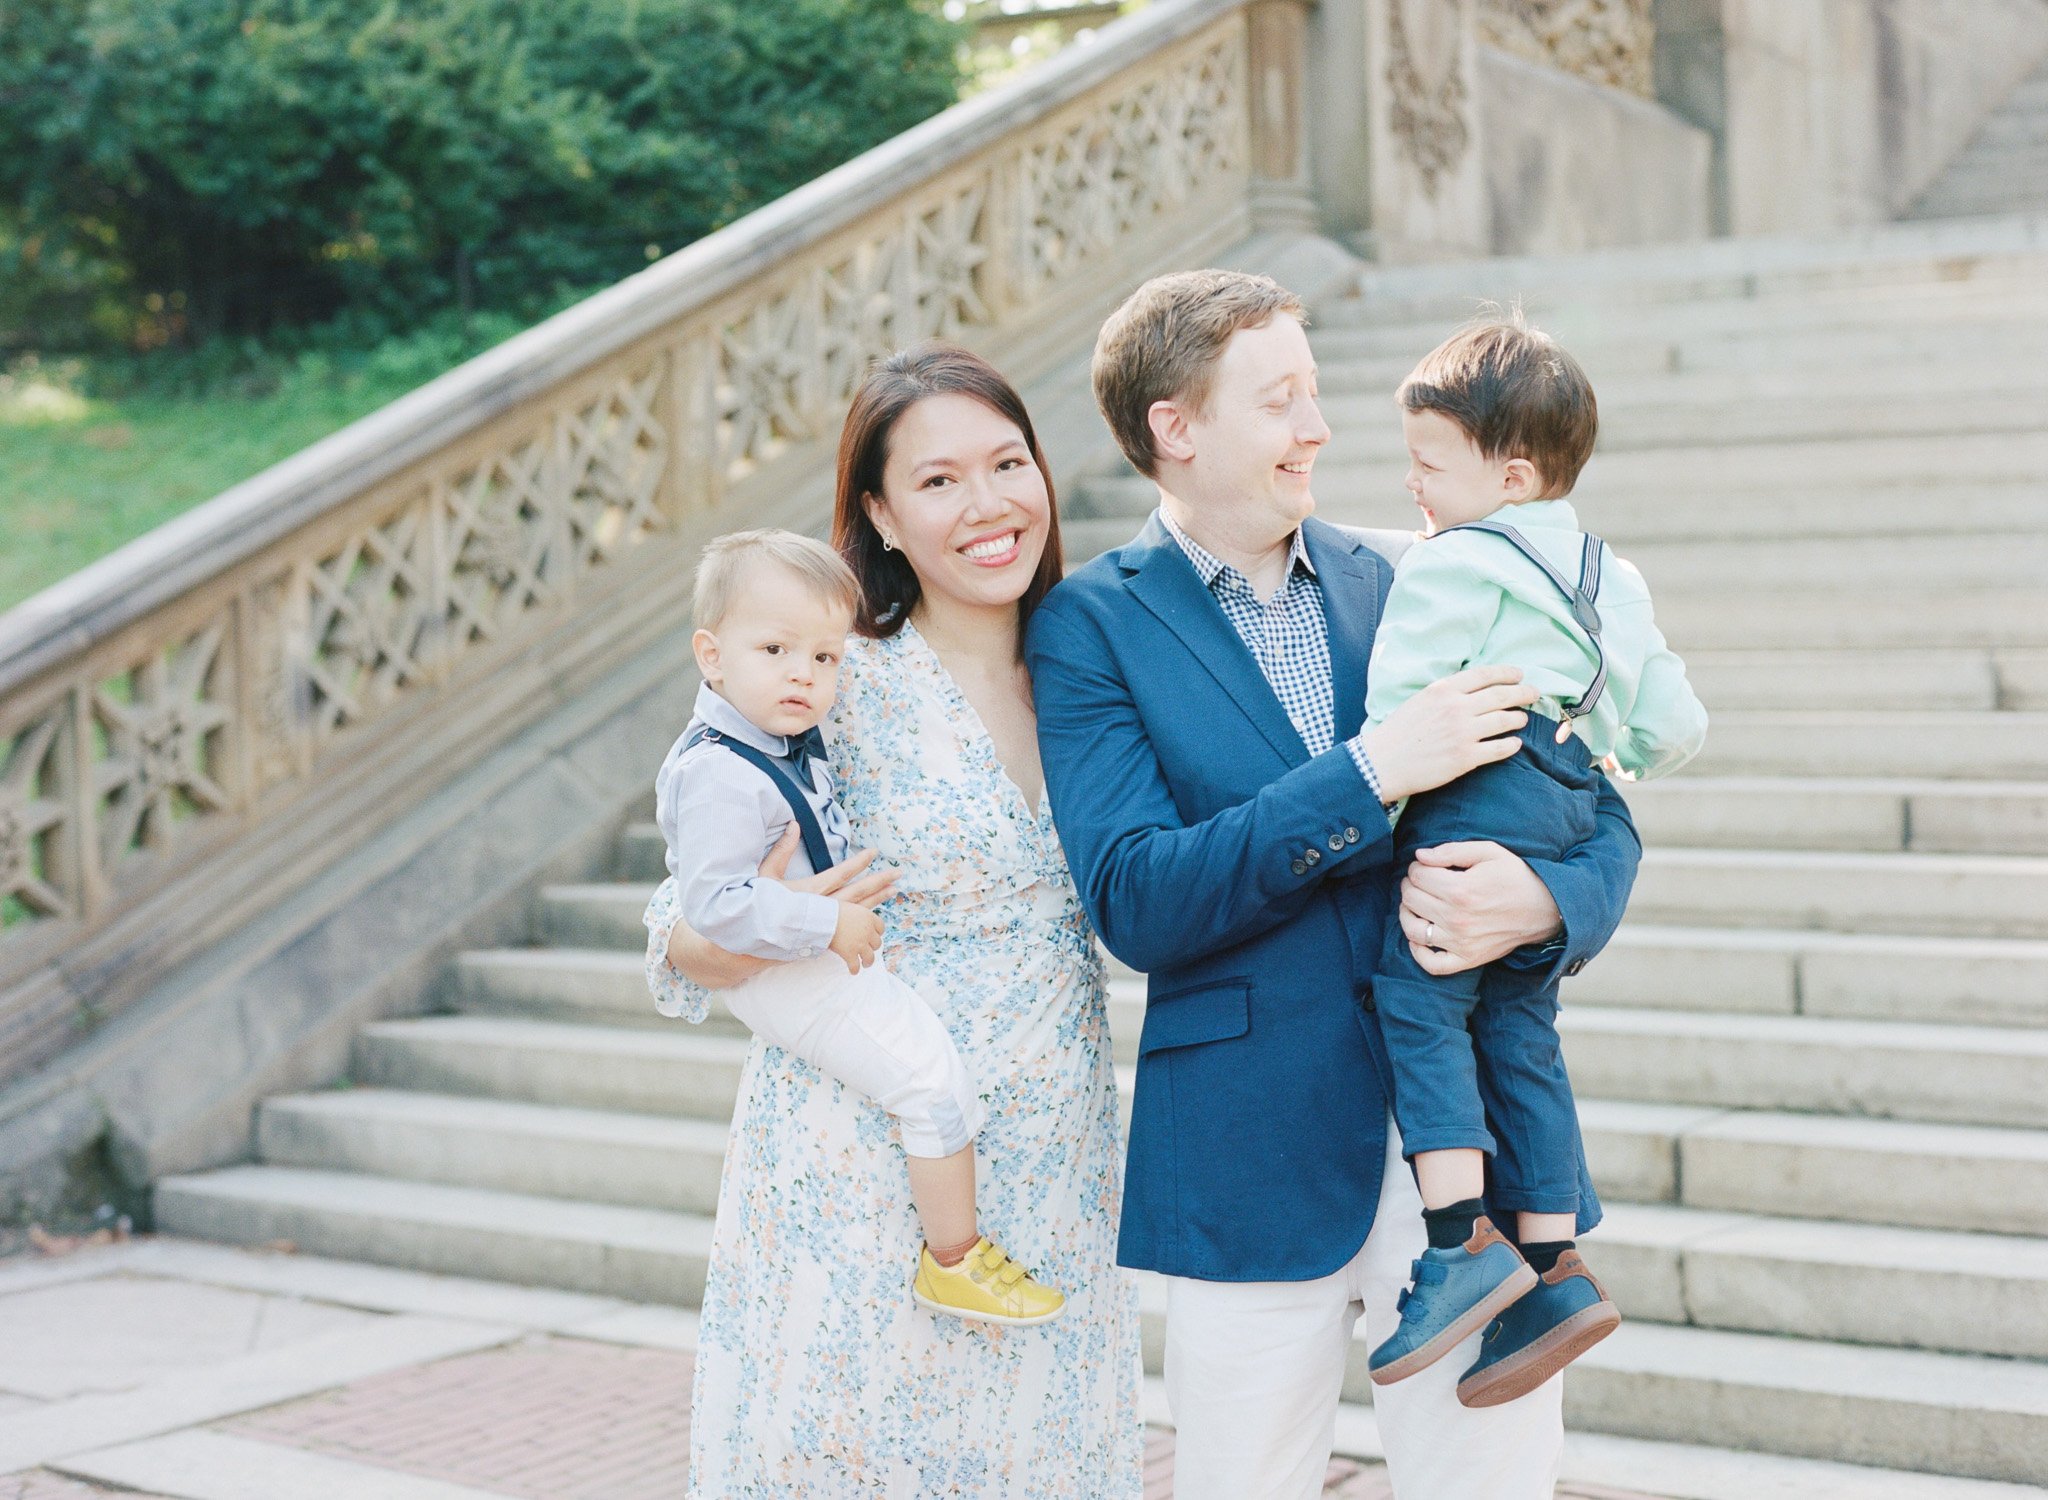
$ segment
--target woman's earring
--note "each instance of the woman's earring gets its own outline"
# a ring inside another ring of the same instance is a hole
[[[881,538],[883,547],[886,552],[893,552],[895,548],[893,541],[884,533]]]

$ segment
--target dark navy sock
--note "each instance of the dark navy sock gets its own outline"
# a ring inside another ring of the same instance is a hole
[[[1477,1219],[1484,1211],[1482,1200],[1473,1197],[1438,1209],[1425,1209],[1423,1214],[1430,1248],[1453,1248],[1463,1245],[1472,1237]]]
[[[1520,1246],[1524,1259],[1539,1275],[1546,1274],[1552,1270],[1563,1253],[1576,1247],[1574,1239],[1563,1241],[1526,1243]]]

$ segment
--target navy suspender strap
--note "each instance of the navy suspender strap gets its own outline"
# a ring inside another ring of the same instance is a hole
[[[789,805],[801,832],[804,848],[814,873],[828,869],[833,863],[824,830],[804,791],[785,765],[751,746],[743,744],[706,726],[695,731],[686,742],[686,750],[705,740],[720,746],[763,771],[777,787]]]
[[[1574,584],[1516,529],[1502,522],[1483,520],[1448,528],[1485,531],[1503,537],[1541,570],[1568,599],[1574,620],[1586,632],[1596,657],[1596,671],[1589,685],[1576,703],[1563,706],[1566,726],[1574,718],[1590,713],[1603,696],[1607,681],[1607,665],[1601,639],[1602,622],[1596,603],[1601,577],[1604,549],[1601,539],[1589,533],[1583,536],[1580,582]]]

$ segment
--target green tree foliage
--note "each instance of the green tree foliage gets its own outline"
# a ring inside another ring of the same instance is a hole
[[[16,289],[0,306],[13,342],[49,346],[80,341],[90,329],[134,343],[264,332],[348,312],[371,329],[403,329],[429,309],[459,306],[530,312],[644,266],[650,246],[669,252],[940,110],[957,98],[959,29],[913,0],[0,0],[0,283]]]

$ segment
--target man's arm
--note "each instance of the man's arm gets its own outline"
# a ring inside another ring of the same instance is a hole
[[[1454,843],[1418,851],[1403,881],[1400,920],[1418,963],[1430,973],[1455,973],[1514,954],[1515,966],[1573,973],[1605,946],[1622,919],[1640,858],[1641,846],[1622,796],[1602,778],[1593,837],[1560,860],[1523,860],[1490,841]]]
[[[1393,844],[1386,818],[1343,743],[1270,782],[1252,798],[1194,826],[1184,824],[1133,698],[1103,641],[1091,625],[1042,606],[1031,621],[1027,647],[1041,750],[1056,823],[1084,906],[1111,952],[1142,971],[1224,950],[1280,923],[1332,872],[1388,862]]]

